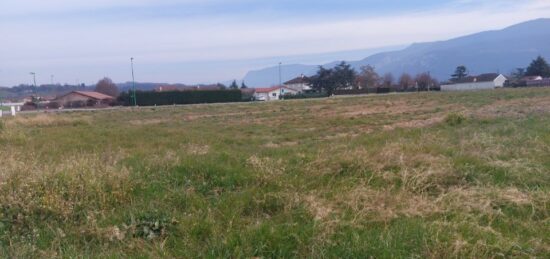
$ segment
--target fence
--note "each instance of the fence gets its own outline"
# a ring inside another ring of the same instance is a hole
[[[414,88],[405,89],[391,88],[383,87],[379,87],[377,88],[369,88],[357,89],[341,90],[337,90],[333,93],[336,95],[351,95],[372,94],[382,94],[396,92],[416,92],[419,90]],[[429,89],[421,90],[422,91],[440,91],[440,87],[433,87],[428,90]]]
[[[242,102],[242,94],[240,90],[195,90],[191,91],[180,91],[164,92],[140,91],[136,92],[137,105],[140,106],[171,105],[211,103]],[[118,99],[121,104],[129,106],[134,104],[132,99],[130,93],[122,93]]]

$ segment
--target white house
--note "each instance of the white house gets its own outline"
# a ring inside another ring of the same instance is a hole
[[[490,74],[484,74],[476,76],[469,76],[456,81],[451,84],[441,85],[441,91],[459,91],[476,90],[491,89],[500,88],[504,87],[505,81],[506,83],[507,78],[501,74],[492,73]]]
[[[312,87],[311,89],[309,78],[302,74],[302,75],[298,77],[284,83],[285,86],[289,88],[293,89],[301,93],[312,90]]]
[[[540,76],[527,76],[529,77],[525,77],[521,80],[524,80],[527,87],[541,87],[550,86],[550,78],[544,78]]]
[[[254,96],[256,100],[261,101],[269,101],[280,100],[280,97],[285,95],[286,94],[295,94],[299,93],[299,92],[293,89],[287,87],[275,86],[277,87],[265,88],[256,88],[255,91]]]
[[[543,79],[543,77],[541,76],[526,76],[521,79],[524,81],[539,81]]]
[[[12,114],[10,115],[15,116],[15,113],[21,111],[21,106],[25,105],[23,104],[25,103],[4,103],[0,102],[0,108],[3,106],[4,107],[10,107],[10,111],[9,114]],[[3,113],[2,109],[0,109],[0,116],[1,118],[3,114]]]

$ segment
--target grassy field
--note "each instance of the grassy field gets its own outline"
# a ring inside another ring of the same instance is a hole
[[[317,100],[194,106],[19,116],[0,120],[0,257],[153,257],[247,257],[374,258],[525,257],[550,258],[550,89],[523,89],[459,93],[437,93],[337,98]]]

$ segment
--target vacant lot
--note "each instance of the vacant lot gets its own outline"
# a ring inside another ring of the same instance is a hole
[[[40,114],[1,119],[0,127],[0,257],[206,257],[364,257],[368,255],[379,258],[396,257],[446,258],[451,257],[550,257],[550,89],[523,89],[465,93],[431,93],[246,104],[212,105],[57,114]]]

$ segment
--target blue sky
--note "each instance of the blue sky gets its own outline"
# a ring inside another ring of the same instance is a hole
[[[135,56],[138,81],[198,83],[223,81],[242,78],[248,70],[269,66],[278,62],[316,64],[339,59],[360,59],[376,50],[397,48],[416,42],[441,40],[485,30],[498,29],[520,22],[542,17],[550,17],[550,0],[458,0],[436,1],[357,0],[126,0],[0,0],[0,7],[0,81],[0,85],[8,86],[30,82],[29,72],[36,72],[40,83],[48,83],[52,74],[55,82],[66,83],[82,82],[92,84],[105,75],[118,82],[130,81],[129,58]]]

